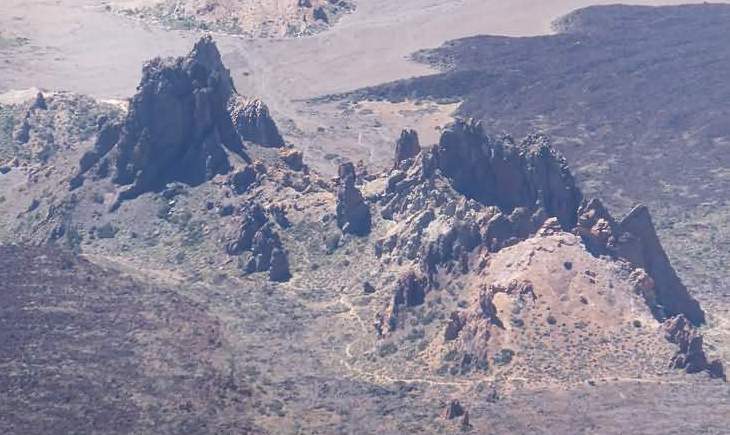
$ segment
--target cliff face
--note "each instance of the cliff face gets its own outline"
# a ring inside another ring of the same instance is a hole
[[[259,99],[248,102],[238,95],[228,71],[222,62],[220,53],[209,35],[201,39],[187,56],[174,59],[154,59],[144,66],[143,75],[135,95],[130,102],[128,113],[121,125],[107,124],[101,126],[96,146],[82,157],[78,173],[71,182],[71,189],[81,185],[87,172],[93,168],[96,176],[110,176],[115,184],[122,186],[114,206],[146,192],[161,190],[169,182],[182,182],[189,185],[198,185],[220,174],[229,173],[235,161],[243,165],[251,162],[243,146],[244,140],[268,146],[282,146],[283,141],[265,105]]]
[[[645,206],[637,206],[619,222],[611,216],[599,200],[594,199],[582,205],[578,213],[578,223],[574,232],[582,237],[588,249],[596,255],[608,255],[626,260],[636,267],[644,270],[652,278],[654,291],[647,301],[657,317],[662,319],[682,314],[691,322],[696,325],[704,323],[705,316],[697,301],[692,297],[674,270],[658,238],[648,210]]]
[[[442,173],[451,179],[457,191],[486,205],[495,205],[507,213],[518,207],[525,207],[531,210],[543,208],[548,215],[557,217],[563,228],[568,229],[575,225],[576,219],[575,213],[581,201],[581,195],[563,157],[552,148],[547,137],[539,135],[529,136],[518,145],[509,138],[495,139],[489,137],[484,133],[481,123],[470,121],[458,121],[444,131],[437,148],[438,166]]]

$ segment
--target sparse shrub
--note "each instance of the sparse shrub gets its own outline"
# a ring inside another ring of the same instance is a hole
[[[407,340],[411,341],[415,341],[423,339],[425,336],[425,332],[423,329],[413,328],[406,337]]]
[[[514,355],[514,351],[506,348],[499,351],[493,358],[496,365],[503,366],[509,364],[512,360]]]
[[[395,344],[391,343],[386,343],[379,346],[378,350],[378,354],[381,358],[386,357],[393,354],[397,352],[397,348]]]

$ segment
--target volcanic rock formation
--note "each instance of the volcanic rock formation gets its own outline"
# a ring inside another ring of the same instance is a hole
[[[337,223],[343,232],[361,236],[369,234],[371,227],[371,216],[369,207],[365,201],[360,191],[355,185],[356,177],[354,165],[349,162],[341,165],[338,170],[339,182],[337,193],[336,207]]]
[[[239,95],[231,99],[230,106],[231,117],[238,133],[243,140],[252,142],[269,147],[280,147],[284,146],[284,141],[279,132],[277,127],[270,114],[268,107],[259,99],[255,99],[247,100]]]
[[[238,256],[245,252],[249,253],[248,258],[244,260],[242,267],[246,273],[263,272],[268,272],[271,281],[281,282],[289,280],[290,276],[288,257],[278,234],[273,228],[274,224],[268,218],[263,207],[256,202],[242,208],[243,221],[237,233],[226,246],[226,251],[229,255]]]
[[[216,175],[228,173],[236,163],[243,164],[251,162],[243,147],[243,140],[258,142],[266,146],[279,146],[284,143],[265,105],[259,100],[246,101],[238,95],[228,71],[223,64],[218,50],[210,35],[201,39],[187,56],[175,59],[154,59],[145,65],[137,93],[131,100],[128,113],[121,125],[104,122],[100,123],[96,146],[82,157],[77,174],[69,183],[72,189],[81,185],[86,174],[94,167],[97,178],[110,175],[115,184],[123,186],[113,207],[117,207],[121,201],[134,198],[143,193],[159,190],[168,183],[177,181],[196,186]]]
[[[596,255],[604,254],[625,259],[637,267],[644,269],[654,281],[655,294],[646,294],[647,302],[660,318],[682,314],[695,325],[704,323],[704,314],[697,301],[692,298],[672,267],[660,243],[647,208],[643,206],[637,206],[619,222],[614,220],[599,200],[594,199],[582,205],[578,212],[578,224],[574,231],[582,237],[588,249]]]
[[[402,131],[401,135],[396,143],[395,152],[394,167],[397,168],[402,161],[415,157],[421,151],[417,132],[411,129],[407,129]]]

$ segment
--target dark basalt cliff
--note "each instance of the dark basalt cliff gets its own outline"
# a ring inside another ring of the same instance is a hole
[[[142,78],[135,95],[130,101],[128,113],[121,125],[102,123],[96,146],[82,157],[77,175],[71,181],[71,189],[80,186],[88,171],[93,171],[96,178],[110,176],[115,184],[123,186],[113,207],[118,207],[121,202],[147,192],[160,190],[168,183],[175,181],[197,186],[217,175],[229,173],[234,159],[243,164],[252,162],[242,146],[245,140],[268,146],[282,146],[283,141],[265,105],[259,100],[247,101],[238,95],[228,71],[222,62],[220,54],[210,35],[201,39],[187,56],[174,59],[155,59],[144,65]]]

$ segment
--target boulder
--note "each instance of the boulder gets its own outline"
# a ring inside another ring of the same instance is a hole
[[[248,141],[266,147],[283,147],[285,143],[265,103],[259,99],[247,99],[240,96],[235,96],[229,103],[230,116],[234,126],[238,134],[244,141]]]
[[[709,362],[704,351],[702,335],[695,329],[691,323],[684,315],[680,314],[664,322],[663,326],[667,340],[680,347],[670,363],[670,367],[679,369],[683,369],[688,373],[695,373],[706,371],[713,377],[718,378],[725,379],[724,369],[721,361],[717,360]]]
[[[443,414],[443,418],[449,420],[457,418],[462,416],[465,414],[465,410],[458,400],[451,400],[446,407]]]

